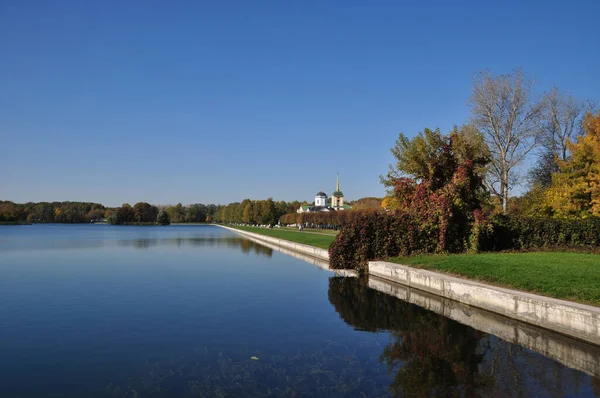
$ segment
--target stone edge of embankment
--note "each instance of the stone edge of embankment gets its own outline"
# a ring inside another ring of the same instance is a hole
[[[283,239],[275,238],[260,234],[225,226],[216,224],[214,225],[245,235],[250,236],[256,239],[260,240],[286,248],[315,257],[322,260],[329,261],[329,254],[327,250],[304,244],[294,242]]]
[[[409,266],[381,261],[370,261],[368,268],[368,274],[431,293],[469,305],[487,310],[580,339],[600,346],[600,308],[572,302],[541,296],[530,293],[497,287],[474,281],[454,277],[440,273],[413,268]]]

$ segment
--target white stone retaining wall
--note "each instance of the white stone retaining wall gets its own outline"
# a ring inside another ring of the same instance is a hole
[[[297,243],[282,239],[267,236],[242,230],[228,227],[221,225],[217,225],[219,226],[244,235],[269,243],[276,245],[280,247],[287,248],[302,253],[312,256],[325,261],[329,261],[329,254],[327,250],[303,244]]]
[[[502,288],[443,274],[382,261],[373,261],[369,263],[369,274],[381,278],[405,285],[472,306],[480,308],[561,333],[595,344],[600,346],[600,308],[546,297],[519,291]]]

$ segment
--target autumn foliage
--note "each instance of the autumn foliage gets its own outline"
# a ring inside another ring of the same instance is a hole
[[[466,140],[457,129],[447,137],[429,130],[411,140],[401,136],[395,149],[398,160],[398,168],[405,176],[389,175],[385,182],[393,191],[381,204],[385,210],[363,214],[345,223],[330,249],[331,268],[348,268],[365,269],[368,261],[415,254],[570,248],[598,251],[600,244],[600,131],[600,114],[587,116],[584,121],[585,135],[579,136],[575,142],[568,142],[569,156],[567,160],[558,160],[559,171],[552,175],[552,183],[546,191],[540,186],[525,198],[532,203],[538,202],[537,207],[529,205],[533,211],[524,214],[496,215],[483,209],[486,196],[490,198],[483,186],[483,173],[486,163],[485,151],[479,150],[469,144],[478,140]]]
[[[576,141],[567,143],[571,157],[565,161],[558,161],[559,172],[553,173],[551,185],[546,192],[544,206],[550,210],[554,217],[561,218],[587,218],[593,216],[600,216],[600,112],[596,115],[588,114],[584,121],[585,134],[578,137]]]
[[[477,215],[481,218],[480,209],[480,199],[483,188],[482,176],[478,171],[488,160],[478,152],[469,150],[469,144],[460,139],[458,130],[447,136],[429,130],[425,134],[414,138],[426,144],[419,147],[422,153],[420,158],[428,160],[418,163],[420,168],[414,168],[413,177],[392,177],[390,183],[393,187],[392,199],[386,201],[395,203],[393,211],[387,212],[382,211],[366,213],[345,223],[330,249],[331,268],[364,268],[369,260],[384,259],[390,256],[444,252],[455,253],[468,250],[471,231]],[[416,147],[409,141],[405,141],[400,143],[405,148]],[[458,142],[461,146],[460,152],[457,147]],[[427,143],[438,143],[432,146]]]

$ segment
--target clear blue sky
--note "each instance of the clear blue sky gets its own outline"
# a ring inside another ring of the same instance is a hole
[[[541,92],[555,84],[581,98],[599,98],[600,88],[600,1],[443,1],[436,2],[366,1],[36,1],[0,0],[0,199],[22,202],[62,200],[95,201],[110,205],[147,201],[153,203],[226,203],[248,198],[256,199],[311,200],[316,191],[333,192],[338,170],[346,199],[384,195],[378,177],[394,159],[389,151],[400,131],[413,136],[426,126],[446,131],[469,118],[467,105],[473,73],[487,68],[502,74],[522,65],[526,74],[534,78]]]

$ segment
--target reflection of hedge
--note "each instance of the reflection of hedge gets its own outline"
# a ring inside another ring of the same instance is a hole
[[[357,278],[331,277],[329,281],[328,299],[344,322],[358,330],[371,331],[379,331],[402,328],[407,322],[406,317],[408,309],[411,305],[392,296],[387,295],[370,288],[362,281]],[[425,311],[419,307],[413,306],[415,310]]]
[[[477,396],[484,392],[483,388],[494,384],[488,376],[479,373],[479,366],[484,356],[478,350],[479,342],[485,335],[479,331],[417,306],[369,288],[357,278],[330,278],[329,289],[329,301],[344,321],[359,330],[375,331],[386,330],[392,332],[393,339],[383,350],[379,360],[386,364],[389,370],[396,373],[389,391],[395,396]]]
[[[439,226],[432,223],[426,224],[426,228],[419,224],[418,219],[408,214],[396,214],[392,215],[381,212],[368,212],[359,214],[345,222],[329,250],[331,268],[338,269],[352,268],[362,270],[366,268],[368,261],[385,259],[396,256],[439,252],[440,240]],[[470,246],[475,251],[526,250],[563,247],[600,250],[600,218],[590,218],[583,220],[545,219],[533,219],[501,216],[497,216],[489,220],[476,220],[473,228],[464,232],[447,234],[445,239],[451,239],[445,246],[449,248],[461,248],[447,251],[452,252],[464,252]],[[471,233],[469,245],[464,242],[469,239],[469,230]]]
[[[365,214],[374,212],[374,210],[347,210],[345,211],[315,212],[313,213],[296,213],[286,214],[281,217],[279,222],[283,225],[298,224],[312,224],[316,226],[327,227],[331,228],[334,227],[339,227],[348,222],[355,219],[360,218]]]

